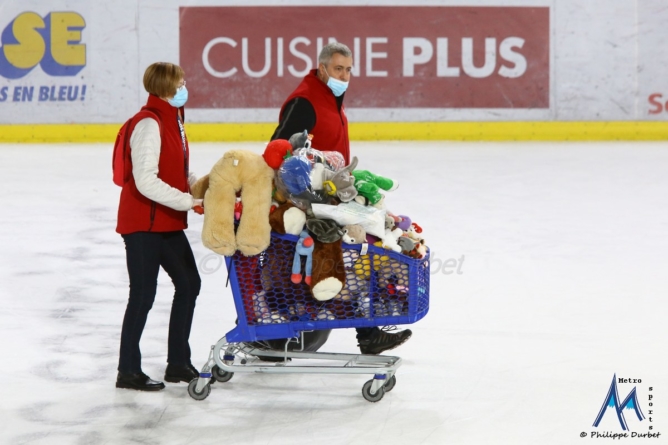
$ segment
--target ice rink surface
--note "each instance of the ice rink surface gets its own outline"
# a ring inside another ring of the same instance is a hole
[[[591,438],[591,434],[624,434],[613,408],[607,411],[598,429],[592,426],[615,376],[641,381],[617,385],[620,400],[636,388],[643,421],[630,410],[623,411],[631,433],[662,433],[658,439],[624,438],[617,443],[668,443],[668,322],[668,151],[665,143],[353,143],[351,150],[360,158],[359,168],[400,179],[402,185],[385,199],[391,211],[408,215],[421,225],[432,252],[430,312],[414,326],[412,340],[389,354],[403,357],[395,389],[375,405],[363,399],[360,389],[369,376],[236,374],[230,382],[213,384],[211,395],[201,403],[188,397],[185,384],[170,384],[160,393],[144,393],[114,388],[121,323],[128,295],[123,240],[114,232],[119,190],[111,181],[111,145],[0,145],[0,189],[2,208],[0,239],[0,346],[1,350],[0,444],[362,444],[558,444],[611,443],[612,438]],[[198,368],[206,361],[210,346],[234,326],[235,312],[224,266],[212,273],[209,261],[196,309],[191,339],[193,362]],[[166,361],[167,325],[173,287],[162,271],[157,297],[142,338],[143,370],[161,381]],[[245,144],[191,144],[191,169],[201,176],[231,147],[262,152],[263,143]],[[353,329],[335,330],[322,351],[358,352]],[[212,253],[200,243],[202,217],[191,213],[187,233],[199,262]]]

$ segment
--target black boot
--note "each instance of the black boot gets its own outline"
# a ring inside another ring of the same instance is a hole
[[[188,383],[194,379],[199,377],[199,372],[192,364],[186,365],[176,365],[168,364],[167,368],[166,368],[164,377],[165,381],[172,383],[184,382]]]
[[[150,379],[147,375],[142,372],[131,374],[124,374],[119,372],[117,376],[116,387],[121,388],[132,389],[142,391],[158,391],[164,389],[165,387],[164,383]]]
[[[358,339],[360,350],[362,354],[379,354],[384,351],[394,349],[408,340],[412,334],[411,330],[409,329],[395,333],[390,333],[384,330],[379,329],[375,329],[371,334],[366,337]]]

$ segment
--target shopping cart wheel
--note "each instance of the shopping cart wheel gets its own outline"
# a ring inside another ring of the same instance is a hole
[[[375,394],[371,394],[371,387],[375,379],[371,379],[364,384],[362,390],[363,397],[368,401],[373,402],[378,402],[383,398],[385,390],[382,385]]]
[[[232,372],[228,372],[221,369],[216,365],[214,365],[211,370],[212,375],[215,380],[219,382],[226,382],[228,381],[233,377],[234,373]]]
[[[393,389],[396,384],[396,377],[394,374],[385,384],[383,388],[385,392],[389,392]]]
[[[188,388],[188,394],[194,399],[200,401],[205,399],[209,396],[211,389],[209,383],[199,392],[196,391],[197,383],[199,379],[195,378],[189,383]]]

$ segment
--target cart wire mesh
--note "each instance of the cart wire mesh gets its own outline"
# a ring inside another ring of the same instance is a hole
[[[295,284],[291,279],[297,236],[272,233],[270,245],[266,250],[256,256],[245,256],[238,251],[226,261],[238,318],[238,326],[226,335],[228,341],[251,341],[295,337],[299,332],[312,330],[409,324],[416,322],[425,316],[429,308],[429,250],[424,258],[418,259],[375,246],[369,246],[365,255],[360,252],[362,245],[343,244],[343,265],[345,273],[345,283],[341,291],[330,301],[318,301],[312,295],[309,286],[304,280]],[[305,270],[305,257],[299,257],[301,271]]]

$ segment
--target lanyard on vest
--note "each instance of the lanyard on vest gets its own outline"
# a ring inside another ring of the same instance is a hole
[[[177,114],[177,121],[181,137],[183,150],[184,160],[184,171],[187,183],[188,183],[189,169],[187,155],[187,150],[185,130],[183,124],[181,120],[178,111]],[[189,183],[188,188],[189,190]]]

